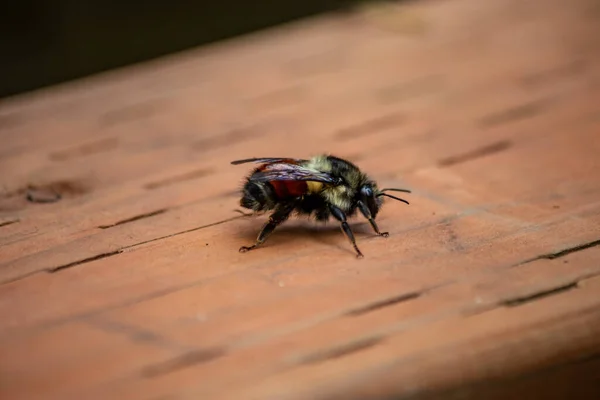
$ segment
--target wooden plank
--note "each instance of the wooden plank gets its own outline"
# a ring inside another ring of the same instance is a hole
[[[239,254],[236,250],[240,240],[251,240],[256,231],[246,222],[239,221],[237,226],[247,225],[246,234],[235,237],[231,235],[232,223],[211,226],[162,241],[149,243],[150,247],[91,260],[74,268],[70,267],[51,274],[14,282],[10,291],[4,292],[6,299],[12,298],[33,305],[45,298],[45,308],[30,311],[24,319],[13,315],[14,327],[25,321],[29,324],[58,319],[95,310],[99,307],[114,306],[191,285],[201,285],[204,280],[210,280],[223,274],[245,271],[266,264],[260,270],[261,275],[275,277],[277,284],[291,285],[313,275],[318,280],[339,279],[351,272],[358,275],[367,267],[371,273],[381,271],[394,277],[399,268],[411,268],[407,274],[416,274],[432,284],[450,277],[475,271],[482,267],[493,268],[510,266],[537,256],[563,250],[565,232],[578,231],[579,244],[594,241],[598,236],[598,223],[585,223],[567,216],[550,225],[553,229],[532,230],[528,227],[516,232],[508,230],[513,225],[504,223],[505,235],[498,235],[499,221],[492,219],[494,229],[485,236],[480,228],[471,230],[472,240],[466,235],[462,252],[453,250],[461,246],[461,241],[453,242],[447,240],[447,221],[435,221],[424,226],[390,231],[398,238],[364,240],[364,247],[371,248],[373,261],[361,262],[354,259],[337,229],[329,230],[320,235],[331,236],[327,243],[318,244],[310,240],[310,232],[292,231],[293,235],[281,235],[261,251],[271,250],[289,255],[285,259],[267,264],[255,255]],[[230,254],[229,263],[225,266],[213,252],[215,246]],[[432,253],[431,247],[417,244],[433,240],[440,244],[439,251]],[[389,257],[397,252],[403,252],[402,260],[395,261]],[[7,302],[2,314],[11,315],[12,306]],[[50,254],[57,260],[74,252]],[[315,266],[303,271],[297,271],[297,264]],[[506,245],[520,250],[515,253],[505,253]],[[314,265],[311,261],[317,253],[322,263]],[[72,251],[87,250],[85,245],[74,247]],[[393,213],[400,216],[405,213],[397,208]],[[475,218],[467,226],[480,223]],[[494,264],[489,264],[490,257],[496,260]],[[205,218],[205,214],[198,213],[198,218]],[[110,244],[110,236],[106,236],[106,243]],[[428,268],[424,270],[422,264],[427,262]],[[154,229],[160,229],[155,222]],[[127,275],[122,274],[126,267]]]
[[[42,336],[18,337],[3,341],[0,368],[1,381],[0,390],[1,397],[22,398],[40,398],[42,392],[44,398],[67,398],[72,393],[98,384],[119,380],[122,376],[135,375],[138,369],[149,363],[166,361],[182,350],[167,342],[161,342],[159,338],[153,339],[150,334],[144,338],[141,333],[135,338],[135,333],[127,334],[107,324],[92,325],[75,322],[48,330]]]
[[[417,396],[479,381],[517,375],[549,366],[575,362],[600,350],[598,316],[599,294],[586,290],[576,290],[513,308],[500,308],[468,318],[457,317],[429,325],[426,330],[417,330],[392,337],[344,356],[337,357],[333,354],[317,361],[307,360],[306,365],[276,374],[264,381],[233,389],[226,398],[234,398],[242,393],[249,397],[270,398],[332,398],[343,394],[349,398],[365,398],[384,395],[405,396]],[[515,364],[513,354],[520,354],[520,362]],[[292,383],[296,389],[293,393],[288,390]],[[201,394],[193,391],[190,396]],[[448,364],[456,368],[449,369]]]
[[[423,398],[491,398],[540,393],[545,379],[552,379],[553,394],[586,395],[564,386],[570,380],[592,391],[594,375],[585,371],[597,367],[600,212],[599,194],[600,108],[597,10],[589,0],[532,2],[503,0],[482,7],[474,0],[380,4],[342,14],[329,15],[13,99],[0,103],[0,299],[1,339],[0,390],[5,398],[70,398],[325,398],[383,396]],[[390,232],[389,239],[375,237],[364,219],[351,220],[365,259],[357,260],[336,222],[323,227],[295,218],[280,228],[261,249],[242,255],[236,249],[254,240],[265,218],[245,218],[236,213],[239,187],[250,166],[230,166],[229,160],[254,156],[308,156],[322,151],[351,158],[383,186],[411,188],[410,206],[388,202],[377,217],[381,228]],[[45,204],[29,203],[24,196],[29,185],[56,186],[64,192],[61,201]]]
[[[506,322],[505,330],[510,331],[511,324],[532,324],[532,330],[538,330],[540,321],[546,321],[542,327],[560,325],[556,322],[561,313],[552,313],[546,302],[551,299],[563,304],[563,297],[573,292],[559,293],[563,288],[600,273],[597,262],[600,255],[598,247],[566,256],[562,259],[536,261],[518,268],[484,274],[477,278],[457,283],[422,293],[421,297],[401,301],[400,283],[396,283],[396,291],[390,293],[397,301],[388,303],[380,301],[381,306],[355,308],[351,314],[341,308],[323,321],[315,321],[316,311],[310,314],[314,320],[303,324],[295,323],[296,329],[289,331],[290,322],[283,321],[264,330],[264,335],[257,335],[256,327],[244,334],[245,343],[230,337],[221,345],[207,339],[201,332],[216,326],[225,334],[227,329],[253,320],[264,321],[309,306],[311,302],[327,307],[326,302],[337,301],[348,306],[351,302],[340,300],[357,293],[358,281],[354,290],[347,290],[345,296],[333,285],[321,291],[321,296],[304,296],[304,305],[281,302],[279,312],[258,307],[254,313],[242,308],[238,315],[231,315],[231,320],[236,319],[238,324],[215,320],[209,315],[198,322],[203,328],[188,337],[188,342],[208,348],[221,348],[224,354],[213,360],[175,369],[151,381],[138,384],[132,381],[116,387],[127,392],[108,392],[103,395],[135,396],[134,392],[150,386],[152,393],[177,393],[192,396],[208,396],[223,392],[223,387],[232,387],[231,399],[245,391],[261,398],[304,398],[315,397],[331,384],[321,379],[324,375],[339,381],[345,387],[351,379],[343,373],[360,373],[376,380],[361,363],[350,362],[350,368],[344,368],[346,357],[357,357],[362,360],[360,344],[369,343],[369,338],[381,338],[382,342],[374,341],[373,346],[379,349],[376,356],[365,358],[378,370],[381,358],[399,360],[406,358],[412,363],[416,356],[429,359],[432,351],[428,344],[411,338],[434,336],[436,341],[449,329],[459,329],[464,324],[471,328],[463,331],[468,335],[490,325],[476,322],[481,318]],[[290,393],[284,388],[288,374],[291,382],[305,376],[307,392]],[[580,295],[593,302],[600,301],[595,291],[584,284],[576,292],[587,289]],[[390,341],[401,345],[409,355],[382,349]],[[174,325],[178,328],[166,335],[180,344],[181,325]],[[271,353],[278,362],[256,364],[256,360]],[[530,311],[521,316],[521,310],[539,303],[544,312]],[[333,356],[338,350],[357,346],[356,353],[348,351],[348,355]],[[582,333],[599,347],[596,337],[585,328]],[[364,293],[369,288],[384,288],[384,281],[361,288]],[[263,379],[279,388],[273,393],[265,393],[263,389],[272,389],[271,384],[263,385]],[[120,320],[133,322],[125,309]],[[479,342],[483,352],[490,346],[489,341]],[[576,302],[566,301],[574,312],[578,310]],[[207,379],[200,383],[196,382],[199,375]],[[477,354],[476,350],[468,350],[467,354]],[[220,374],[222,370],[232,371],[226,375]],[[419,348],[407,347],[404,343],[408,343]],[[557,340],[548,333],[549,340]],[[509,315],[500,318],[497,313]],[[176,313],[173,318],[182,321]],[[196,389],[187,393],[187,387]],[[451,334],[447,340],[455,340]],[[325,292],[336,294],[324,296]],[[248,340],[254,334],[255,340]]]

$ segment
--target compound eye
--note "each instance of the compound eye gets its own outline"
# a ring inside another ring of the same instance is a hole
[[[373,195],[373,191],[371,187],[367,186],[363,186],[361,190],[362,194],[368,197],[374,196]]]

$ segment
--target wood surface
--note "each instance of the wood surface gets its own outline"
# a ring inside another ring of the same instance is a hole
[[[0,110],[0,399],[413,399],[600,398],[600,30],[600,3],[595,0],[494,0],[425,0],[380,4],[314,18],[14,98],[3,99]],[[374,236],[367,222],[357,217],[351,223],[365,258],[359,261],[337,225],[292,219],[278,229],[262,248],[243,254],[237,248],[252,243],[266,217],[245,217],[238,214],[239,189],[250,165],[231,166],[232,159],[264,156],[306,157],[327,152],[352,160],[384,186],[410,187],[409,205],[388,201],[377,218],[381,229],[391,232],[387,239]]]

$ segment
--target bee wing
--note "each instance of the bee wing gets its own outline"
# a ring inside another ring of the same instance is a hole
[[[290,161],[298,163],[302,162],[306,162],[308,160],[282,157],[278,158],[273,157],[269,158],[252,158],[232,161],[231,164],[236,165],[252,162],[259,163],[268,163],[277,162]]]
[[[264,182],[269,181],[314,181],[333,184],[337,184],[337,180],[328,173],[318,171],[295,164],[282,163],[268,164],[265,169],[254,173],[251,179]]]

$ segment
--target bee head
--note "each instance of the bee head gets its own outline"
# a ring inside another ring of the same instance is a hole
[[[358,200],[362,201],[366,205],[370,212],[372,217],[375,218],[379,211],[379,209],[382,203],[382,199],[378,195],[379,191],[374,183],[366,183],[360,187],[358,196]]]
[[[411,193],[411,191],[406,189],[391,188],[387,188],[379,190],[375,183],[370,182],[361,186],[359,192],[359,200],[366,204],[373,218],[375,218],[383,202],[382,196],[388,197],[405,203],[409,205],[409,202],[405,200],[395,196],[385,193],[387,191],[394,191],[407,193]]]

